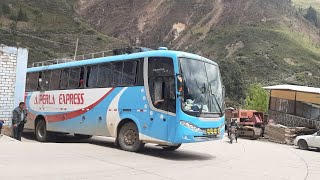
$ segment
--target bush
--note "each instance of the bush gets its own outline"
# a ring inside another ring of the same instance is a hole
[[[251,110],[255,110],[263,112],[267,112],[268,111],[269,99],[269,95],[267,91],[262,88],[262,85],[256,82],[252,84],[251,84],[248,90],[246,99],[245,100],[245,109]]]
[[[306,15],[305,16],[306,19],[315,25],[318,26],[318,20],[317,13],[316,9],[311,6],[310,6],[308,10]]]
[[[5,4],[2,4],[2,12],[5,16],[6,15],[11,13],[11,7],[10,9],[9,5]]]
[[[27,22],[28,20],[28,18],[27,13],[20,8],[17,16],[17,21],[22,21]]]

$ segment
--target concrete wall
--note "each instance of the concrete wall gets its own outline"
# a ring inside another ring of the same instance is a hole
[[[314,129],[320,130],[320,121],[314,120],[309,119],[296,116],[287,114],[280,112],[269,110],[268,115],[268,119],[272,119],[273,120],[277,123],[290,127],[306,127]]]
[[[28,58],[28,50],[23,48],[7,47],[9,46],[0,45],[0,120],[4,120],[6,125],[11,125],[11,114],[14,107],[18,106],[19,102],[24,101],[25,84],[26,78],[26,74]]]

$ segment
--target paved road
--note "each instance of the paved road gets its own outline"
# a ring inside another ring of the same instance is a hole
[[[39,143],[34,141],[32,135],[26,134],[22,143],[16,142],[1,143],[0,146],[1,151],[0,156],[0,179],[6,180],[17,179],[30,179],[34,180],[51,179],[65,179],[69,180],[88,179],[110,179],[115,180],[120,179],[141,180],[148,179],[152,180],[169,179],[185,180],[202,179],[231,179],[260,180],[269,179],[276,180],[280,179],[297,180],[320,180],[320,153],[313,151],[303,151],[293,147],[265,142],[246,140],[241,140],[236,144],[229,144],[226,139],[221,141],[192,144],[185,144],[177,152],[166,152],[157,147],[149,146],[141,153],[132,153],[119,150],[115,148],[111,139],[103,138],[98,137],[90,140],[84,141],[77,140],[72,137],[68,137],[58,140],[60,143]]]

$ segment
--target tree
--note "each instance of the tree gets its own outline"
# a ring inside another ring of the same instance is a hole
[[[241,67],[235,62],[221,61],[219,64],[220,66],[223,82],[225,86],[226,92],[226,96],[233,101],[237,101],[240,105],[241,103],[245,97],[245,93],[246,87],[244,79],[246,73],[241,71]]]
[[[17,21],[23,21],[27,22],[28,20],[27,13],[23,11],[21,7],[20,7],[17,17]]]
[[[245,109],[251,110],[255,110],[263,112],[267,112],[268,108],[269,100],[269,93],[265,90],[262,87],[262,85],[256,82],[249,86],[249,88],[247,92],[247,96],[245,100]]]
[[[5,16],[6,15],[11,13],[11,9],[10,6],[6,4],[2,4],[2,12]]]
[[[317,13],[316,9],[311,6],[308,8],[307,14],[305,16],[306,19],[315,25],[318,26],[318,20]]]

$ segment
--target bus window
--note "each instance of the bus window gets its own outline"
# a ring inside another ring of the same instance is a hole
[[[148,76],[149,88],[150,94],[152,102],[155,108],[175,113],[176,112],[175,87],[175,81],[174,74],[173,63],[172,59],[168,58],[160,57],[151,57],[153,58],[149,58],[148,72],[149,78]]]
[[[80,77],[81,69],[79,68],[73,68],[75,69],[70,69],[69,79],[68,84],[68,89],[74,89],[79,87],[80,81]]]
[[[26,91],[30,92],[31,91],[35,91],[37,90],[39,81],[38,82],[39,78],[39,73],[37,72],[35,73],[29,73],[27,74],[26,85]]]
[[[60,70],[56,70],[52,71],[52,74],[49,87],[50,90],[57,90],[59,89],[59,85],[60,81],[61,70],[59,69]]]
[[[96,66],[92,66],[87,68],[87,71],[88,75],[87,73],[88,78],[87,83],[87,87],[93,88],[97,87],[97,80],[99,67],[97,64]]]
[[[131,86],[135,85],[136,81],[137,67],[137,61],[126,61],[125,63],[124,61],[123,74],[122,85],[125,86]]]
[[[113,76],[113,87],[120,86],[122,85],[122,74],[123,66],[123,62],[117,62],[113,64],[114,69]]]
[[[51,79],[52,71],[44,71],[42,72],[41,73],[41,77],[42,81],[41,79],[41,84],[39,84],[41,89],[39,90],[43,90],[45,91],[49,90],[50,81]]]
[[[99,65],[98,78],[98,87],[111,87],[112,81],[112,64],[110,63],[105,63],[107,64],[103,64]]]
[[[60,85],[60,89],[67,89],[68,85],[69,73],[69,69],[63,69],[62,71]]]

